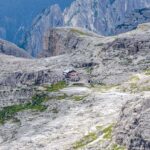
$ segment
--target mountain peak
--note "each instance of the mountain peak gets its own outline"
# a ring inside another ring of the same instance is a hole
[[[26,48],[30,51],[34,51],[36,57],[36,53],[42,50],[42,46],[39,47],[39,42],[49,28],[65,26],[75,27],[79,27],[84,28],[102,35],[108,36],[109,35],[113,35],[129,31],[130,30],[135,29],[138,25],[139,24],[143,23],[148,22],[150,21],[150,0],[125,0],[127,1],[121,0],[104,0],[106,1],[100,0],[77,0],[72,3],[70,7],[66,8],[63,13],[60,8],[57,4],[52,6],[48,8],[40,14],[34,23],[31,30],[30,31],[30,38],[34,40],[31,42],[33,40],[29,40],[30,42]]]

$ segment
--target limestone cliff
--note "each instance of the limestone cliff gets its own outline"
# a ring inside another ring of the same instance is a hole
[[[45,10],[42,14],[38,15],[34,20],[32,26],[32,28],[29,33],[28,32],[25,38],[24,44],[26,49],[31,55],[36,57],[37,56],[39,52],[43,50],[43,46],[44,38],[43,40],[44,34],[46,34],[49,27],[56,27],[63,26],[63,18],[61,10],[59,6],[58,5],[54,5]]]
[[[4,150],[8,149],[10,150],[21,149],[54,150],[58,149],[69,150],[81,149],[92,150],[112,150],[116,149],[127,150],[149,150],[150,146],[149,133],[149,107],[150,65],[150,23],[141,25],[134,31],[122,34],[116,36],[104,37],[80,28],[60,28],[50,29],[45,36],[44,49],[38,57],[48,57],[34,59],[18,58],[11,56],[0,54],[0,132],[0,149]],[[81,77],[80,81],[76,83],[68,82],[63,73],[69,68],[73,68]]]
[[[24,46],[29,52],[31,54],[36,57],[40,51],[43,51],[43,46],[41,41],[43,41],[43,34],[47,34],[47,30],[50,28],[63,26],[68,27],[68,26],[73,27],[79,27],[87,29],[91,31],[93,31],[101,35],[115,35],[121,33],[122,33],[135,29],[139,24],[149,22],[150,20],[150,0],[114,0],[112,1],[108,0],[102,1],[104,0],[77,0],[73,2],[69,8],[66,8],[64,12],[61,12],[61,11],[58,5],[55,5],[49,8],[48,8],[39,15],[35,20],[32,27],[29,31],[29,32],[24,41]]]

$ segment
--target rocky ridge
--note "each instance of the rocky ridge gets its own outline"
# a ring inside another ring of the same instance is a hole
[[[37,149],[54,150],[58,149],[69,150],[81,149],[94,150],[114,150],[119,149],[123,150],[128,149],[132,150],[145,148],[147,150],[149,147],[149,134],[147,134],[148,121],[144,120],[148,117],[149,104],[148,101],[150,96],[149,91],[149,71],[150,61],[149,24],[144,24],[139,26],[136,30],[116,36],[109,37],[105,37],[89,32],[80,28],[62,28],[50,29],[45,37],[44,51],[40,53],[39,57],[53,55],[53,57],[34,59],[16,58],[16,57],[0,54],[0,94],[1,98],[0,109],[0,140],[1,150],[25,149]],[[66,84],[63,71],[72,67],[81,75],[81,81],[77,83],[72,83]],[[122,115],[119,116],[120,110]]]
[[[145,24],[140,26],[137,30],[124,34],[114,37],[105,37],[96,35],[81,29],[82,28],[62,28],[50,29],[45,38],[44,43],[45,47],[43,52],[41,52],[39,56],[44,57],[55,55],[63,54],[68,55],[68,65],[72,66],[76,68],[88,68],[90,71],[90,79],[92,82],[99,83],[113,84],[115,83],[118,84],[123,81],[127,79],[129,75],[140,70],[146,70],[149,66],[149,38],[148,36],[149,32],[148,28],[150,24]],[[117,79],[118,83],[116,83],[115,77],[116,79],[118,76],[121,78]],[[141,36],[143,37],[141,40]],[[69,58],[73,58],[70,60]]]
[[[149,7],[150,5],[150,1],[148,0],[125,0],[127,1],[121,0],[116,0],[112,1],[110,0],[106,0],[105,2],[101,0],[76,0],[78,1],[74,1],[70,7],[64,11],[64,19],[66,24],[70,26],[77,27],[75,26],[86,28],[100,34],[105,35],[112,35],[120,33],[131,30],[137,27],[138,24],[142,23],[149,22],[149,15],[150,11]]]
[[[52,83],[58,82],[63,80],[63,70],[62,70],[60,65],[59,62],[57,63],[58,59],[50,59],[54,61],[52,63],[47,60],[39,60],[27,59],[17,58],[12,56],[0,55],[1,70],[0,77],[0,83],[1,103],[1,107],[3,106],[7,106],[24,102],[31,100],[31,98],[34,94],[36,90],[36,86],[40,86],[41,84]],[[55,64],[56,62],[60,67],[59,69],[55,68]]]
[[[26,48],[31,55],[35,57],[36,57],[38,53],[42,50],[43,46],[42,43],[44,39],[43,38],[44,34],[46,34],[50,26],[52,28],[55,27],[63,26],[64,25],[62,12],[59,6],[58,5],[54,5],[44,11],[44,15],[40,14],[37,16],[33,22],[32,28],[30,33],[27,33],[26,37],[25,35],[25,39],[23,45],[26,45],[27,43],[27,47]]]
[[[77,0],[73,2],[69,8],[66,8],[64,12],[61,12],[61,11],[58,5],[54,5],[54,6],[48,8],[43,12],[33,21],[33,25],[27,36],[25,38],[23,45],[29,52],[31,54],[34,56],[38,56],[38,52],[42,51],[43,46],[41,45],[39,41],[43,41],[44,39],[43,38],[49,28],[66,26],[66,27],[70,26],[71,27],[79,27],[87,29],[95,32],[101,35],[115,35],[117,34],[126,32],[136,28],[139,24],[149,22],[150,20],[150,1],[148,0],[125,0],[127,1],[121,0],[122,1],[118,0],[113,1],[107,0],[105,2],[101,0]]]
[[[16,44],[17,44],[19,47],[27,30],[31,27],[33,19],[46,8],[56,3],[56,0],[37,0],[35,3],[35,0],[1,0],[0,3],[0,38],[7,40]],[[64,1],[63,0],[59,0],[58,2],[63,10],[65,8],[63,7],[69,6],[72,1],[73,0],[67,0],[64,4]]]
[[[31,58],[30,54],[29,54],[24,50],[20,48],[16,45],[10,42],[0,39],[0,53],[2,53],[8,55],[12,55],[18,57]]]
[[[137,30],[114,37],[105,37],[99,36],[93,33],[87,32],[81,29],[77,28],[61,28],[51,29],[45,38],[46,38],[44,45],[45,45],[45,51],[41,52],[39,56],[46,56],[62,54],[62,55],[51,58],[30,60],[22,59],[10,58],[7,56],[1,55],[1,85],[6,86],[16,86],[23,85],[28,86],[44,84],[62,80],[64,77],[63,72],[66,68],[73,67],[82,72],[84,74],[81,76],[86,76],[86,81],[96,84],[119,84],[124,81],[128,80],[129,76],[138,72],[145,70],[149,67],[149,32],[148,28],[149,24],[141,25]],[[13,66],[10,65],[13,64]]]

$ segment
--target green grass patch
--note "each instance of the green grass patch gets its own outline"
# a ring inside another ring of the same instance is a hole
[[[58,100],[62,100],[68,97],[68,95],[66,94],[62,94],[64,95],[58,96],[55,98]]]
[[[104,139],[106,139],[110,140],[112,138],[113,124],[110,125],[104,129],[102,131],[104,135],[103,136]]]
[[[125,147],[115,144],[113,144],[112,149],[113,150],[125,150]]]
[[[18,112],[22,110],[23,110],[24,106],[23,108],[23,105],[15,105],[11,106],[5,107],[0,111],[0,124],[3,124],[5,120],[9,120],[10,119]]]
[[[41,104],[44,102],[48,100],[48,98],[46,94],[38,94],[34,96],[33,95],[32,101],[28,103],[24,104],[21,104],[4,107],[1,111],[0,109],[0,124],[4,124],[5,122],[6,121],[12,119],[14,119],[14,116],[19,112],[26,110],[31,109],[39,111],[44,111],[47,107]]]
[[[142,87],[141,87],[140,91],[150,91],[150,86],[144,86]]]
[[[101,126],[96,126],[97,131],[103,131],[101,130],[105,127]]]
[[[49,98],[51,99],[62,100],[70,96],[66,95],[68,94],[64,94],[62,95]]]
[[[70,31],[74,33],[78,33],[77,34],[89,36],[89,34],[87,34],[87,33],[77,29],[71,29]]]
[[[82,96],[83,95],[79,96],[81,95],[76,95],[70,96],[64,93],[63,95],[56,96],[52,96],[48,98],[52,100],[54,99],[55,100],[63,100],[67,98],[75,101],[82,101],[86,96],[87,98],[87,95],[85,96],[86,95]]]
[[[54,92],[59,91],[59,90],[64,88],[67,87],[67,83],[64,81],[59,81],[58,83],[54,84],[51,85],[46,87],[46,90],[49,92]]]
[[[125,86],[124,88],[124,86],[120,89],[124,92],[128,92],[135,93],[139,92],[150,91],[150,87],[148,83],[148,86],[147,84],[149,81],[148,79],[145,83],[145,84],[143,83],[139,84],[139,83],[135,81],[135,78],[133,82],[129,82],[128,86]]]
[[[97,134],[93,132],[90,133],[84,137],[80,140],[73,144],[73,149],[78,149],[82,147],[87,145],[88,144],[92,142],[98,138]]]
[[[137,76],[133,76],[130,78],[130,82],[134,82],[134,83],[139,81],[141,79]]]
[[[138,91],[138,87],[137,83],[130,83],[130,91],[133,92]]]
[[[102,84],[98,85],[92,85],[90,86],[98,91],[103,92],[105,92],[111,90],[111,89],[116,88],[119,86],[117,85],[109,85]]]
[[[87,96],[73,96],[73,99],[76,101],[81,101]]]
[[[124,92],[128,92],[135,93],[139,92],[150,91],[150,87],[149,86],[139,85],[135,84],[137,83],[130,83],[128,87],[126,88],[124,87],[123,86],[121,90]]]
[[[86,68],[85,69],[88,74],[91,74],[93,69],[92,67],[88,67]]]
[[[149,69],[145,71],[145,75],[150,75],[150,69]]]

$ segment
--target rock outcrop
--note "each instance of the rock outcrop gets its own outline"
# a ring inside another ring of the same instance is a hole
[[[81,28],[52,28],[48,30],[47,31],[43,37],[42,46],[43,44],[42,51],[36,56],[41,57],[48,57],[60,55],[65,54],[70,54],[76,50],[83,48],[85,44],[87,44],[86,38],[87,39],[88,36],[94,37],[93,36],[97,37],[99,36],[93,33],[88,31]],[[81,35],[86,36],[85,39],[82,37],[81,36]]]
[[[57,59],[49,59],[53,61],[54,62],[50,62],[47,60],[36,60],[30,59],[18,58],[11,56],[4,55],[0,54],[0,62],[1,66],[0,79],[0,103],[1,103],[0,107],[5,106],[26,102],[28,102],[37,90],[37,86],[39,86],[45,84],[51,84],[55,83],[64,79],[63,72],[59,63],[56,65],[60,66],[58,68],[54,65],[57,61]]]
[[[140,26],[137,30],[124,34],[118,35],[120,36],[106,37],[98,36],[98,35],[79,28],[60,28],[50,29],[45,37],[43,51],[39,53],[39,57],[47,57],[56,55],[65,54],[72,59],[67,58],[68,64],[77,68],[90,68],[90,81],[96,83],[103,83],[118,84],[123,81],[127,80],[128,76],[135,72],[141,71],[147,69],[149,66],[149,55],[150,51],[149,46],[150,45],[149,40],[149,35],[150,33],[148,28],[150,24],[145,24]],[[118,78],[119,75],[119,80]]]
[[[1,38],[14,43],[22,47],[21,44],[22,41],[24,36],[25,36],[26,31],[29,30],[32,24],[33,19],[46,8],[57,3],[56,0],[39,0],[35,2],[35,0],[14,0],[10,2],[10,0],[1,0],[0,3],[0,38]],[[62,3],[61,7],[63,10],[65,6],[69,6],[72,0],[67,0],[65,3],[65,4],[60,1],[58,1],[58,3]]]
[[[3,87],[7,87],[10,89],[22,86],[33,87],[48,83],[50,84],[64,79],[63,72],[66,68],[73,67],[82,72],[81,77],[88,82],[95,84],[120,84],[125,81],[128,80],[131,75],[137,72],[141,72],[149,67],[150,44],[149,41],[149,24],[145,24],[140,26],[137,30],[117,36],[109,37],[103,37],[88,31],[84,30],[80,28],[60,28],[50,29],[45,36],[44,47],[44,51],[40,52],[38,57],[44,57],[55,56],[55,57],[36,59],[34,60],[18,58],[1,55],[1,72],[0,85]]]
[[[125,145],[129,150],[149,150],[150,148],[150,107],[150,97],[144,97],[140,96],[128,102],[127,102],[125,106],[122,109],[121,115],[120,116],[120,120],[119,120],[115,130],[116,138],[116,142],[121,145]]]
[[[0,39],[0,53],[2,53],[8,55],[12,55],[18,57],[31,58],[30,54],[29,54],[24,50],[18,47],[14,44],[10,42]]]
[[[138,150],[149,150],[149,106],[150,64],[150,23],[141,25],[134,31],[114,36],[104,37],[80,28],[57,28],[48,30],[44,37],[44,51],[39,52],[39,57],[48,57],[35,59],[19,58],[2,54],[0,54],[0,122],[0,145],[2,150],[9,149],[27,149],[31,150],[34,148],[38,150],[43,149],[49,150],[64,149],[74,150],[76,149],[99,150],[121,149]],[[74,68],[81,78],[80,82],[66,84],[63,72],[69,68]],[[118,115],[121,110],[121,116]]]
[[[50,29],[49,28],[66,26],[75,27],[79,27],[87,29],[95,32],[101,35],[114,35],[128,31],[134,29],[139,25],[137,24],[145,23],[150,21],[150,1],[148,0],[125,0],[127,1],[122,0],[118,0],[112,1],[108,0],[102,1],[104,0],[77,0],[73,2],[69,8],[66,8],[64,12],[61,12],[61,11],[58,5],[55,5],[49,8],[48,8],[37,17],[34,22],[33,25],[28,34],[25,38],[23,46],[30,52],[28,53],[32,54],[34,56],[38,56],[38,52],[43,51],[43,46],[41,42],[42,41],[44,40],[42,36],[48,33],[46,32]]]
[[[74,2],[73,2],[70,8],[66,9],[64,13],[64,18],[66,25],[73,26],[83,27],[96,32],[103,35],[111,35],[120,33],[128,31],[133,29],[137,27],[138,24],[150,21],[150,16],[149,18],[150,10],[150,1],[148,0],[125,0],[127,1],[121,0],[108,0],[104,1],[100,0],[78,0]]]
[[[63,20],[63,16],[60,7],[58,5],[54,5],[44,11],[43,13],[36,17],[36,18],[33,22],[32,28],[29,33],[28,32],[25,38],[25,42],[24,44],[25,46],[27,42],[27,46],[25,47],[32,56],[36,57],[41,50],[43,50],[43,44],[44,40],[43,38],[50,26],[51,28],[56,27],[62,26],[64,25]]]

